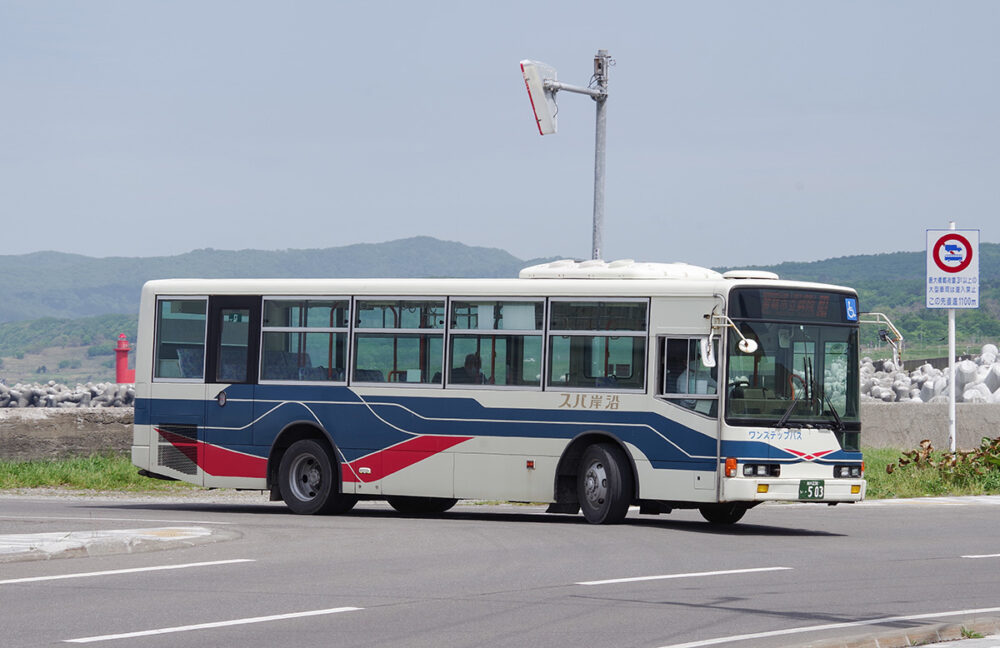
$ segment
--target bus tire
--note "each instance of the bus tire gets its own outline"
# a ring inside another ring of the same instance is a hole
[[[583,453],[578,474],[578,496],[582,511],[587,521],[593,524],[617,524],[625,519],[632,499],[633,489],[633,477],[625,454],[617,445],[606,443],[599,443],[588,446]]]
[[[346,512],[352,508],[357,501],[356,496],[339,493],[335,482],[337,473],[331,455],[324,445],[312,439],[302,439],[292,444],[284,454],[279,465],[279,491],[284,502],[295,514],[333,514]]]
[[[397,511],[405,515],[433,515],[443,513],[455,506],[458,500],[450,498],[423,497],[415,496],[391,496],[386,498],[390,506]]]
[[[712,524],[733,524],[739,521],[744,515],[748,509],[746,505],[738,503],[723,503],[719,504],[706,505],[699,507],[699,511],[705,520]]]

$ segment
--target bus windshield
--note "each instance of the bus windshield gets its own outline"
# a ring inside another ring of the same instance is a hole
[[[728,347],[727,422],[734,424],[766,425],[772,427],[826,427],[840,433],[860,430],[859,391],[858,335],[856,327],[826,324],[755,321],[738,322],[742,335],[757,342],[759,347],[751,354],[742,353],[737,346],[741,337],[731,330]]]

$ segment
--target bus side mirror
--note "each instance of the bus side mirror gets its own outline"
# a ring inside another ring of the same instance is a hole
[[[746,354],[753,354],[758,350],[758,345],[756,341],[748,338],[744,338],[738,343],[738,347],[740,351]]]

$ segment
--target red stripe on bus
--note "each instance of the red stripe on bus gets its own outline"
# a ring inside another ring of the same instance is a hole
[[[266,478],[267,459],[227,449],[222,447],[209,444],[158,428],[155,428],[161,437],[169,442],[178,450],[199,466],[206,473],[212,476],[252,478]]]
[[[376,481],[410,466],[472,438],[468,437],[421,435],[388,448],[357,459],[343,466],[342,477],[344,482],[369,482]],[[267,477],[267,459],[235,451],[198,441],[176,434],[157,429],[159,434],[201,467],[208,475],[223,477],[262,478]],[[359,472],[361,468],[367,468],[371,471],[363,475]]]
[[[344,482],[370,482],[379,480],[472,438],[447,436],[422,435],[391,447],[354,460],[343,467],[342,478]],[[361,473],[362,468],[368,469],[365,473]]]
[[[206,473],[213,476],[226,477],[265,478],[267,469],[267,459],[234,451],[218,446],[203,443],[203,468]]]

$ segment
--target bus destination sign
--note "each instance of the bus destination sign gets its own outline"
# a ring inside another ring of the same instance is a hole
[[[751,289],[735,289],[731,296],[731,316],[735,318],[842,323],[858,321],[857,298],[836,292],[804,290]]]

